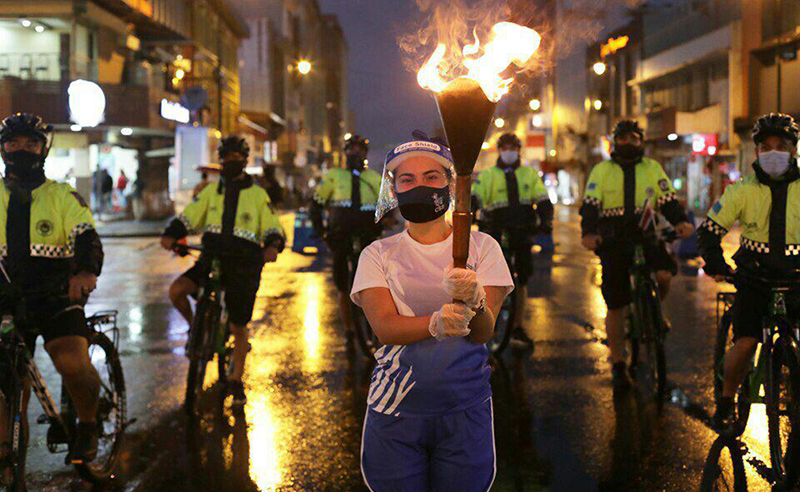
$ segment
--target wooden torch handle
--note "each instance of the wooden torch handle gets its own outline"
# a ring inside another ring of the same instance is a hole
[[[471,175],[458,175],[456,178],[456,186],[455,209],[453,215],[453,253],[454,267],[459,268],[466,268],[469,251],[469,247],[471,226]]]

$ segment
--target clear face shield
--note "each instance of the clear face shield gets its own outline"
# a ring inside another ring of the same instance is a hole
[[[416,140],[400,145],[388,153],[384,167],[376,211],[375,219],[378,223],[384,216],[399,206],[397,194],[407,192],[421,186],[437,188],[449,187],[450,197],[454,197],[455,187],[455,170],[449,149],[437,143],[423,140]]]

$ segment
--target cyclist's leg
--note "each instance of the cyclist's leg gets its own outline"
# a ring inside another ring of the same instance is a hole
[[[733,397],[748,371],[748,364],[754,353],[761,337],[761,323],[768,310],[769,298],[765,293],[752,289],[743,285],[738,288],[732,308],[732,319],[734,338],[734,345],[725,355],[723,397]]]
[[[631,302],[631,289],[629,275],[631,261],[628,254],[609,251],[601,256],[602,274],[602,281],[601,290],[608,309],[606,320],[606,330],[612,363],[616,364],[625,361],[625,322],[627,315],[628,307]]]
[[[515,317],[514,324],[515,328],[521,329],[524,317],[524,308],[527,297],[527,284],[533,270],[532,255],[531,248],[533,243],[528,239],[528,235],[516,230],[513,240],[513,248],[514,262],[518,278],[518,285],[516,286],[517,304],[518,308],[515,313]]]
[[[228,377],[228,381],[241,381],[245,368],[246,357],[250,349],[248,325],[252,318],[256,296],[260,283],[262,265],[249,265],[238,262],[230,263],[223,262],[223,284],[225,291],[225,299],[231,333],[234,339],[234,348],[231,363],[231,370]]]
[[[191,327],[193,320],[193,314],[190,302],[188,296],[195,295],[198,291],[198,287],[202,282],[206,274],[206,267],[198,261],[197,263],[174,281],[171,285],[169,291],[169,296],[173,305],[187,322]]]
[[[347,333],[354,333],[355,324],[353,319],[349,294],[350,280],[349,259],[352,249],[351,239],[348,237],[338,237],[335,241],[336,247],[332,250],[333,258],[333,274],[334,280],[337,290],[337,298],[340,314]]]
[[[647,246],[645,250],[647,262],[656,272],[656,280],[658,284],[660,296],[661,300],[665,299],[670,289],[672,278],[678,271],[678,266],[673,256],[667,251],[666,246],[662,243]]]
[[[88,348],[88,328],[82,306],[70,306],[53,317],[51,322],[42,325],[42,332],[45,342],[44,346],[65,384],[74,404],[79,420],[83,423],[94,423],[96,419],[100,379],[98,374],[89,357]]]

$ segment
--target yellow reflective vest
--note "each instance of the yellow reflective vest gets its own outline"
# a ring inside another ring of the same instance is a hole
[[[279,240],[281,250],[286,237],[276,212],[271,205],[271,201],[266,191],[259,186],[252,184],[250,186],[242,188],[239,195],[233,232],[233,236],[250,242],[261,247],[267,246],[274,240]],[[188,232],[202,232],[206,234],[222,234],[222,224],[225,194],[219,190],[222,185],[212,184],[203,189],[177,218],[183,224]]]
[[[30,226],[30,256],[34,257],[62,259],[75,257],[75,238],[86,231],[95,229],[94,219],[89,208],[81,196],[69,185],[47,180],[32,191]],[[7,187],[5,181],[0,181],[0,254],[5,257],[8,252],[7,231],[10,191]]]

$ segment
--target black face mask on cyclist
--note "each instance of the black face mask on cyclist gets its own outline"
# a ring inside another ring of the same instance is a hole
[[[425,223],[433,221],[445,214],[450,205],[450,190],[449,185],[442,188],[438,188],[423,186],[418,186],[407,191],[396,193],[401,214],[407,221],[415,223]]]
[[[637,162],[644,156],[644,150],[642,146],[627,143],[625,144],[616,144],[614,150],[613,157],[627,163],[633,162]]]
[[[4,154],[4,161],[6,165],[7,174],[12,175],[17,180],[23,183],[30,182],[37,182],[44,179],[43,160],[42,155],[24,150],[17,151]]]
[[[232,180],[236,178],[241,175],[244,170],[247,161],[241,160],[235,160],[231,161],[223,161],[221,174],[224,180]]]

